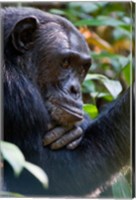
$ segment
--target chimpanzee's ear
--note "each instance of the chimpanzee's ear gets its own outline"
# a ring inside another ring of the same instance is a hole
[[[30,16],[30,17],[25,18],[16,23],[16,24],[12,32],[12,42],[16,50],[17,50],[23,53],[31,48],[34,42],[34,34],[36,30],[37,29],[39,24],[39,20],[35,17],[34,16]]]

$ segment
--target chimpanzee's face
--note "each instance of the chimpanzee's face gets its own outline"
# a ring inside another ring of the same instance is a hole
[[[68,124],[74,124],[82,120],[83,118],[82,104],[81,85],[89,68],[91,64],[91,61],[89,53],[89,49],[82,35],[76,30],[72,24],[68,22],[68,25],[60,16],[60,21],[44,23],[40,24],[37,19],[32,17],[33,18],[27,19],[23,22],[24,29],[17,38],[14,37],[15,48],[18,44],[22,44],[26,47],[30,47],[33,42],[33,46],[28,51],[32,52],[31,56],[36,55],[35,64],[37,69],[36,80],[38,86],[45,103],[45,105],[51,116],[53,120],[54,120],[59,124],[67,125]],[[33,41],[27,41],[27,34],[33,34],[35,36],[30,39]],[[21,23],[20,21],[19,24],[16,28],[17,32],[19,30]],[[27,27],[31,27],[30,28],[29,32],[25,33]],[[16,39],[22,40],[17,42]],[[23,54],[27,55],[27,51]]]
[[[77,122],[82,120],[83,116],[82,105],[81,84],[84,79],[87,72],[90,66],[91,62],[88,47],[85,42],[84,38],[75,29],[73,30],[71,26],[66,31],[60,24],[52,23],[45,24],[39,31],[40,40],[39,51],[40,56],[39,60],[40,60],[38,71],[38,83],[41,89],[42,94],[44,99],[45,99],[46,105],[53,119],[57,120],[61,124],[68,124]]]

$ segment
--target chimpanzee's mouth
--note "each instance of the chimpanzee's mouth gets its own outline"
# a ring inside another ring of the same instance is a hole
[[[83,114],[82,110],[76,109],[78,108],[73,108],[73,109],[61,104],[57,106],[61,107],[60,108],[64,110],[68,113],[74,116],[79,120],[82,120],[83,118]]]
[[[59,107],[59,109],[63,110],[67,113],[77,119],[75,120],[78,121],[79,121],[83,119],[83,117],[82,104],[76,105],[78,104],[74,104],[74,106],[72,101],[71,105],[72,104],[71,106],[69,102],[69,104],[64,104],[59,102],[55,100],[56,101],[52,101],[52,102],[55,106]]]

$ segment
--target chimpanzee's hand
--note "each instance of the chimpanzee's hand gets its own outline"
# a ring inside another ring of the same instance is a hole
[[[83,130],[79,127],[73,127],[73,128],[69,130],[69,128],[65,127],[57,127],[53,129],[46,133],[46,134],[44,138],[44,144],[45,146],[50,145],[50,148],[53,149],[59,149],[65,146],[70,149],[73,149],[77,147],[82,139],[83,135]]]
[[[83,122],[79,125],[77,125],[71,128],[69,127],[57,127],[53,128],[49,131],[46,134],[43,142],[45,146],[50,145],[50,148],[56,150],[54,149],[59,149],[65,146],[69,149],[75,149],[80,143],[84,135],[84,132],[87,127],[90,120],[87,115],[86,117],[85,115]]]

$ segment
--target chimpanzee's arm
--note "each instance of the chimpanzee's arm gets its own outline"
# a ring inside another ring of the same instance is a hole
[[[112,103],[108,109],[102,114],[90,125],[85,133],[85,137],[81,142],[79,149],[84,151],[83,156],[84,158],[83,167],[80,163],[81,170],[79,175],[76,175],[76,177],[84,177],[85,183],[85,187],[81,193],[87,192],[86,181],[89,183],[88,190],[93,191],[97,188],[101,187],[115,175],[125,165],[129,164],[130,154],[130,125],[131,121],[130,115],[131,111],[130,94],[130,89],[121,98]],[[134,95],[132,95],[132,101],[134,104]],[[82,153],[81,156],[82,157]]]

